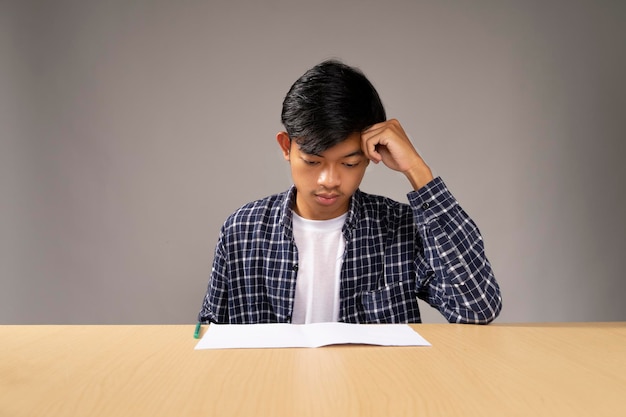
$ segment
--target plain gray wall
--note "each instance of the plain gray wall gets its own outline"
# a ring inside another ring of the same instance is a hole
[[[218,230],[226,216],[243,203],[289,187],[289,172],[276,144],[282,98],[293,81],[321,60],[334,57],[361,68],[377,87],[390,116],[400,120],[427,161],[479,225],[505,301],[499,322],[626,320],[625,233],[626,80],[626,3],[621,1],[399,1],[17,1],[0,1],[0,323],[194,323],[205,290]],[[380,166],[369,166],[362,189],[405,201],[409,185],[405,178]],[[443,322],[437,311],[423,306],[425,322]]]

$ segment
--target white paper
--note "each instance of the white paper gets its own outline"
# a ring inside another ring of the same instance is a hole
[[[211,324],[200,341],[196,345],[195,349],[261,348],[318,347],[336,344],[363,344],[387,346],[430,346],[430,343],[409,326],[405,324],[351,324],[335,322],[337,323],[320,323],[299,325],[276,323],[271,324],[227,325]]]

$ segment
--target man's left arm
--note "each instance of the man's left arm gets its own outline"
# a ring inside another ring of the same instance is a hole
[[[497,317],[501,309],[501,293],[485,254],[482,237],[475,224],[449,192],[440,178],[433,178],[431,170],[416,150],[400,124],[397,120],[389,120],[372,126],[362,133],[362,146],[365,156],[375,163],[383,162],[390,169],[404,173],[414,190],[409,197],[423,245],[423,255],[418,261],[418,289],[431,305],[439,310],[449,322],[476,323],[488,323]]]
[[[418,278],[417,287],[420,297],[425,299],[430,305],[438,309],[449,322],[464,323],[486,324],[494,320],[500,312],[502,304],[500,290],[485,252],[483,239],[477,226],[462,208],[446,187],[442,179],[438,177],[417,191],[408,194],[409,200],[422,245],[422,251],[416,260],[416,266]]]

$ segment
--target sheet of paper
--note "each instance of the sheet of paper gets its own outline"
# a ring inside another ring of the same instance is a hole
[[[211,324],[200,341],[196,345],[195,349],[260,348],[317,347],[335,344],[365,344],[387,346],[431,346],[428,342],[408,325],[404,324],[358,324],[336,323],[319,323],[302,325],[284,324],[227,325]]]

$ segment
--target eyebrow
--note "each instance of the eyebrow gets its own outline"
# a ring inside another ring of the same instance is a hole
[[[359,150],[355,150],[355,151],[341,157],[341,159],[343,159],[355,156],[361,156],[365,154],[363,152],[360,148]],[[310,155],[323,158],[323,156],[319,154],[315,153],[308,154],[308,153],[306,154]]]
[[[353,156],[359,156],[364,155],[363,151],[360,149],[344,156],[344,158],[352,157]]]

